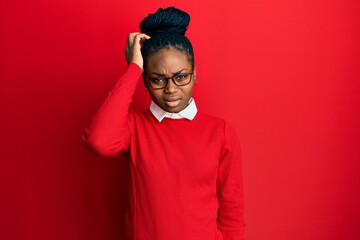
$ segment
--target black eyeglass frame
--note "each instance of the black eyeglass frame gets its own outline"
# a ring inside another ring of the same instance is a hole
[[[155,90],[158,90],[166,88],[168,85],[169,80],[170,78],[175,85],[180,87],[188,85],[192,80],[194,72],[193,70],[192,72],[188,73],[180,73],[175,75],[171,77],[164,77],[164,78],[166,81],[166,83],[164,87],[153,87],[151,84],[151,79],[144,74],[146,73],[143,73],[143,76],[144,80],[148,81],[151,88]],[[177,84],[175,78],[178,76],[183,74],[188,74],[190,75],[189,80],[187,83],[183,84]]]

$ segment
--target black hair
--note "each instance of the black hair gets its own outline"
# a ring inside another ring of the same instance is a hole
[[[186,53],[191,64],[193,69],[195,64],[194,59],[194,55],[192,45],[188,38],[184,36],[190,21],[190,15],[183,11],[174,7],[169,7],[164,9],[160,7],[156,13],[150,14],[145,18],[144,18],[140,24],[140,28],[141,32],[146,34],[150,36],[151,38],[143,43],[141,50],[142,55],[144,59],[144,66],[146,66],[147,57],[157,52],[162,49],[173,48]]]

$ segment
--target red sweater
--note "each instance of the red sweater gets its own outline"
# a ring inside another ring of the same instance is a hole
[[[129,109],[137,83],[141,76],[141,69],[135,64],[130,64],[126,72],[119,80],[94,118],[90,126],[85,129],[84,140],[93,151],[104,156],[114,156],[123,151],[130,163],[131,179],[131,205],[128,220],[128,239],[135,240],[242,240],[244,236],[243,205],[242,174],[239,143],[235,131],[223,120],[203,114],[198,112],[193,120],[164,118],[160,123],[149,110],[134,112]]]

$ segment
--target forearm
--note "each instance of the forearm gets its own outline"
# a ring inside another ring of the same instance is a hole
[[[130,121],[129,110],[138,81],[141,77],[141,69],[137,64],[130,63],[126,71],[121,77],[100,108],[92,120],[90,125],[85,128],[83,138],[84,141],[91,151],[103,156],[111,157],[117,155],[118,153],[127,149],[130,136],[129,121]]]
[[[224,186],[221,193],[219,193],[219,201],[218,222],[218,226],[223,234],[223,240],[244,240],[244,231],[245,227],[244,220],[244,207],[243,190],[240,184],[241,180],[240,181],[241,176],[237,176],[237,180],[240,183],[236,184],[233,180],[232,183],[226,183],[233,186]]]
[[[224,240],[244,240],[244,196],[243,192],[242,169],[241,153],[237,135],[232,127],[225,125],[225,141],[223,154],[219,164],[218,178],[217,182],[219,206],[218,215],[218,226],[223,234]]]

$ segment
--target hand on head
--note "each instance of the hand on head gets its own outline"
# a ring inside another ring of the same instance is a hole
[[[137,64],[143,71],[143,58],[141,54],[141,44],[146,40],[150,39],[150,36],[147,35],[143,33],[136,32],[128,34],[128,37],[125,51],[127,63],[133,63]]]

